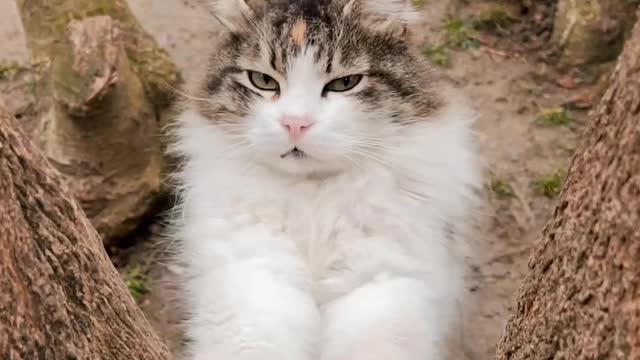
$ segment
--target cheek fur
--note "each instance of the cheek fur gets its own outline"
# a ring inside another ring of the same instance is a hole
[[[392,129],[390,127],[391,120],[385,113],[373,112],[354,96],[346,96],[339,94],[325,98],[320,98],[314,106],[317,110],[313,113],[314,125],[305,136],[299,145],[307,153],[318,160],[329,161],[353,155],[356,151],[378,152],[372,147],[390,137]],[[276,158],[291,148],[288,138],[279,123],[280,117],[289,110],[285,105],[278,102],[272,102],[260,101],[252,110],[251,115],[247,118],[248,140],[254,147],[258,155]]]
[[[281,112],[277,102],[269,102],[262,100],[256,103],[247,119],[248,139],[256,148],[258,152],[263,151],[281,153],[287,149],[287,138],[286,134],[279,123]]]
[[[310,152],[316,152],[318,157],[322,156],[327,157],[333,157],[342,155],[351,148],[351,143],[354,136],[357,136],[357,128],[353,119],[361,116],[351,101],[344,96],[337,96],[321,99],[320,103],[319,110],[314,116],[315,123],[312,129],[308,133],[304,141],[304,144]]]
[[[340,137],[343,150],[346,155],[355,158],[363,158],[363,154],[372,155],[376,157],[388,158],[392,156],[391,152],[398,137],[398,133],[399,127],[394,122],[388,111],[377,111],[361,101],[355,96],[348,96],[342,105],[336,108],[334,113],[335,117],[331,124],[331,132]]]

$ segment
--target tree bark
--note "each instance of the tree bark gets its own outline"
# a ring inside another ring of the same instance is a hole
[[[34,140],[50,161],[64,176],[65,182],[103,238],[106,246],[130,233],[156,206],[162,191],[162,157],[160,113],[168,107],[174,94],[169,87],[177,87],[181,79],[168,56],[141,27],[131,13],[123,0],[17,0],[34,63],[41,64],[41,78],[37,87],[40,118],[33,134]]]
[[[640,21],[635,27],[615,70],[608,90],[592,115],[582,144],[574,156],[563,191],[553,217],[544,230],[542,239],[529,260],[529,272],[520,291],[514,313],[507,324],[506,331],[499,345],[496,360],[575,359],[640,359]]]
[[[565,65],[581,65],[606,62],[616,59],[622,49],[625,38],[633,26],[635,21],[633,15],[640,4],[639,0],[559,0],[555,20],[552,41],[560,52],[560,62]]]
[[[99,236],[75,201],[66,190],[58,174],[32,145],[30,139],[19,128],[14,118],[0,107],[0,274],[0,356],[5,360],[108,359],[169,359],[170,355],[134,303],[104,249]]]

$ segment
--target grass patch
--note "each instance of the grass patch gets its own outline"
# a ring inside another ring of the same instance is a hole
[[[140,266],[136,264],[128,266],[125,275],[125,282],[128,289],[132,297],[138,305],[140,304],[145,294],[149,293],[149,288],[147,284],[147,277],[142,271]]]
[[[25,85],[28,89],[31,94],[31,95],[36,96],[37,88],[37,81],[34,79],[32,78],[25,81]]]
[[[532,183],[534,192],[537,195],[546,197],[550,199],[557,197],[560,193],[566,174],[563,170],[556,170],[549,174],[543,176],[533,181]]]
[[[445,67],[449,66],[451,62],[449,54],[445,46],[434,46],[430,45],[424,48],[423,53],[432,63],[436,65]]]
[[[500,198],[510,198],[515,196],[515,193],[511,185],[503,181],[497,179],[492,181],[490,185],[490,189]]]
[[[470,49],[479,47],[479,42],[472,37],[473,28],[460,18],[449,18],[446,22],[443,28],[446,38],[446,44],[450,46],[465,49]]]
[[[465,21],[459,18],[448,18],[443,26],[438,40],[433,44],[427,45],[423,50],[423,54],[435,65],[446,67],[450,65],[451,61],[449,50],[454,48],[463,49],[471,49],[479,47],[480,43],[473,37],[473,28]]]
[[[563,108],[555,108],[553,109],[546,110],[537,115],[536,122],[539,126],[552,127],[566,126],[572,123],[573,119],[569,111]]]
[[[453,48],[469,49],[476,48],[481,44],[471,36],[472,30],[464,21],[458,18],[449,18],[445,23],[439,38],[434,44],[430,44],[425,47],[422,52],[432,63],[439,66],[448,67],[451,63],[451,58],[449,50]]]
[[[13,63],[0,63],[0,80],[7,80],[12,78],[20,71],[25,69],[24,67],[16,63],[12,62]]]
[[[479,12],[477,16],[473,21],[473,28],[479,30],[491,30],[505,28],[514,23],[517,19],[517,17],[514,13],[513,7],[503,3],[495,3],[491,4],[487,4],[487,6]]]

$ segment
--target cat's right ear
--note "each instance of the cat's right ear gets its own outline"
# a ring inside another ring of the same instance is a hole
[[[214,17],[226,28],[231,31],[236,31],[246,23],[248,19],[252,18],[255,14],[254,11],[247,0],[213,0],[208,3]]]

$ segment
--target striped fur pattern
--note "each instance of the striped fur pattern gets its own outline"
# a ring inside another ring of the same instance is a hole
[[[431,70],[420,56],[415,56],[405,42],[408,23],[416,16],[404,1],[380,1],[278,0],[245,2],[238,0],[234,11],[222,7],[230,1],[220,1],[214,7],[224,24],[231,30],[223,34],[224,38],[221,45],[212,56],[208,76],[198,87],[198,96],[211,99],[211,103],[202,103],[200,111],[214,121],[240,121],[248,115],[252,104],[269,97],[245,87],[237,78],[246,76],[243,72],[247,67],[256,68],[270,74],[277,74],[285,80],[294,60],[304,51],[312,52],[314,64],[321,72],[319,76],[330,79],[355,72],[364,73],[370,78],[368,85],[348,95],[367,107],[367,111],[387,114],[397,122],[412,122],[427,117],[442,105],[436,94],[437,88],[433,82]],[[304,29],[296,42],[294,35],[300,28]],[[383,6],[388,2],[395,6]]]

